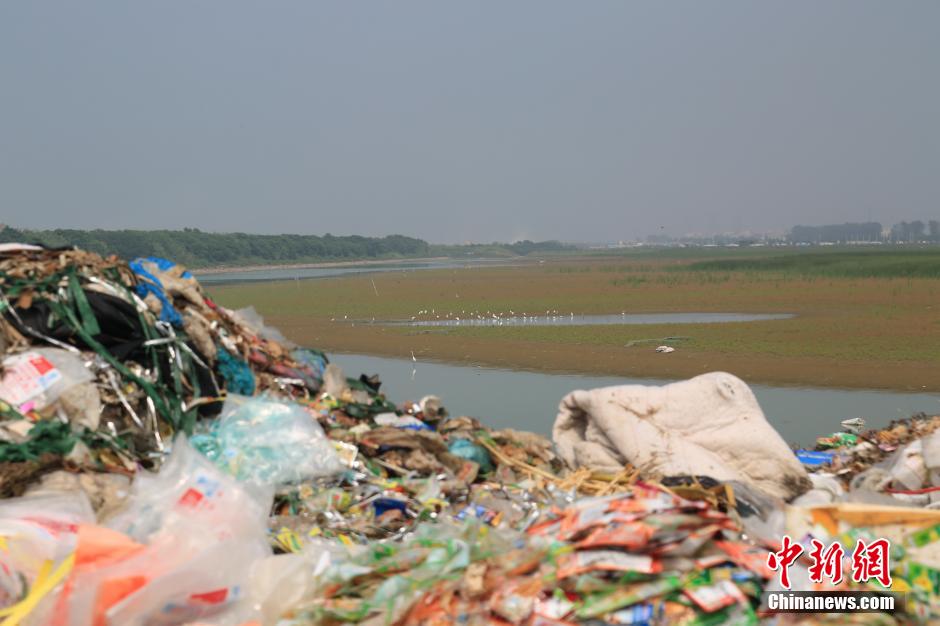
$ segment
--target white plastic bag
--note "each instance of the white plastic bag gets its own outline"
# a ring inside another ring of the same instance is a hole
[[[7,356],[2,362],[3,377],[0,381],[0,397],[23,412],[34,410],[40,411],[54,404],[63,394],[79,385],[93,381],[94,377],[86,367],[80,356],[59,348],[34,348],[28,351]],[[85,424],[93,429],[97,427],[97,410],[100,410],[100,402],[93,388],[78,394],[72,394],[82,407],[88,405],[88,410],[83,410],[78,417],[94,423]]]
[[[232,315],[236,320],[247,328],[257,336],[266,340],[274,341],[290,348],[297,346],[285,337],[278,329],[265,325],[263,318],[252,305],[244,308],[232,311]]]
[[[271,554],[262,530],[252,535],[241,534],[222,539],[198,517],[177,519],[153,535],[147,545],[132,542],[123,535],[98,527],[93,529],[95,544],[86,551],[95,555],[77,563],[55,608],[53,623],[57,626],[116,626],[181,624],[205,617],[217,617],[231,614],[236,624],[257,615],[245,593],[253,563]]]
[[[157,474],[138,473],[127,506],[108,523],[118,550],[101,559],[77,566],[57,617],[67,616],[66,626],[96,625],[155,626],[186,623],[206,618],[220,625],[240,623],[258,614],[246,594],[253,563],[272,554],[267,539],[267,518],[273,497],[270,489],[241,482],[219,470],[180,436],[175,440],[172,454]]]
[[[190,445],[185,436],[180,435],[174,440],[172,453],[157,474],[139,472],[134,481],[126,507],[115,515],[108,523],[108,527],[123,533],[138,541],[145,542],[155,533],[181,518],[189,519],[197,517],[220,538],[246,533],[251,534],[260,526],[264,527],[273,499],[273,490],[264,486],[242,483],[220,470]]]
[[[259,616],[248,593],[252,570],[255,564],[272,555],[263,535],[252,540],[229,540],[189,553],[188,558],[177,566],[158,573],[142,588],[109,609],[106,614],[108,624],[127,626],[171,626],[206,619],[219,626],[239,624]]]
[[[70,493],[16,498],[0,501],[0,535],[4,548],[0,552],[0,606],[10,607],[34,591],[41,571],[45,570],[47,578],[64,566],[76,547],[78,527],[82,524],[93,524],[95,519],[91,506],[83,491]],[[42,624],[55,596],[54,589],[44,595],[40,607],[29,611],[21,624]]]

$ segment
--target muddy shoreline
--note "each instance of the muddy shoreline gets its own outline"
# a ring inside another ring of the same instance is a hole
[[[274,316],[269,319],[291,339],[302,344],[315,345],[328,352],[380,356],[410,359],[412,350],[419,360],[452,364],[549,373],[669,379],[687,378],[711,371],[728,371],[752,383],[779,386],[832,388],[934,393],[940,392],[940,368],[905,362],[883,362],[875,369],[870,362],[837,360],[814,357],[778,357],[770,359],[762,355],[724,354],[679,349],[670,355],[654,354],[652,346],[638,346],[629,349],[615,346],[558,344],[501,339],[491,340],[425,332],[399,334],[379,325],[349,325],[312,320],[301,321],[293,318]]]

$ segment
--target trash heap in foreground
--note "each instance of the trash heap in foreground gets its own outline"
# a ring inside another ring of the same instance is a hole
[[[836,433],[813,451],[791,451],[770,427],[745,384],[728,374],[712,374],[662,388],[634,386],[574,392],[562,400],[552,442],[534,433],[490,429],[472,417],[450,416],[435,396],[396,406],[386,400],[375,377],[348,378],[318,351],[293,345],[250,309],[232,312],[212,302],[189,273],[165,259],[117,260],[85,252],[6,244],[0,255],[0,625],[369,624],[575,624],[935,623],[940,615],[940,484],[940,419],[922,416],[863,434]],[[808,549],[789,569],[791,589],[885,589],[879,581],[811,583],[807,557],[813,539],[823,542],[891,539],[891,591],[905,593],[902,613],[853,615],[775,614],[763,602],[768,591],[781,589],[780,573],[767,565],[786,535]]]

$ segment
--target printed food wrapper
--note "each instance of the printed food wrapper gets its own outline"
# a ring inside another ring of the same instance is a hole
[[[48,390],[63,379],[62,373],[43,355],[36,352],[26,352],[5,359],[3,363],[3,377],[0,383],[0,398],[18,407],[22,407]]]

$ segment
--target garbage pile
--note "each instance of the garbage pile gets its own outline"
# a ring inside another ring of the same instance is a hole
[[[57,416],[84,431],[96,444],[90,448],[108,447],[111,451],[97,461],[133,472],[140,459],[151,465],[163,455],[166,438],[176,432],[191,432],[198,418],[218,414],[223,391],[250,394],[268,391],[302,398],[318,391],[326,358],[319,352],[299,349],[277,339],[249,312],[236,313],[223,309],[206,297],[190,273],[163,259],[140,259],[130,264],[78,250],[9,249],[0,252],[0,339],[5,375],[0,386],[4,417],[32,422]],[[86,433],[101,432],[114,446]],[[22,432],[20,445],[30,439]],[[3,459],[17,456],[11,449]]]
[[[627,386],[568,394],[561,404],[552,439],[510,429],[493,430],[471,417],[450,415],[434,395],[397,406],[386,400],[377,377],[349,378],[320,352],[293,344],[250,309],[231,311],[213,302],[186,269],[160,258],[123,261],[78,250],[4,244],[0,254],[0,625],[275,625],[332,624],[668,624],[849,623],[860,615],[776,614],[765,603],[767,591],[781,588],[773,555],[786,553],[788,539],[806,545],[806,555],[792,559],[791,589],[905,590],[912,601],[893,614],[861,614],[866,623],[929,623],[940,616],[940,511],[932,508],[940,476],[940,417],[911,419],[882,431],[836,436],[815,450],[791,451],[770,426],[745,383],[721,372],[664,387]],[[876,541],[890,536],[893,580],[815,582],[807,558],[813,541]]]
[[[325,594],[299,610],[324,623],[343,623],[381,617],[393,623],[564,623],[562,619],[585,620],[602,618],[606,623],[689,622],[708,612],[714,624],[727,619],[757,622],[752,606],[770,572],[750,546],[742,541],[732,520],[701,502],[686,500],[656,488],[637,484],[628,493],[580,500],[545,511],[525,532],[490,532],[480,523],[459,526],[451,522],[421,527],[417,533],[398,544],[384,544],[381,549],[353,548],[341,559],[343,564],[326,577]]]

